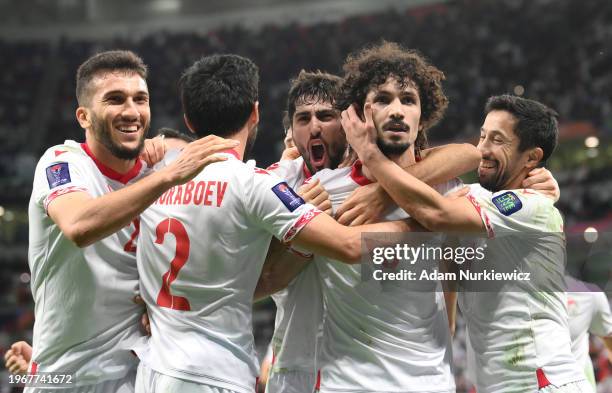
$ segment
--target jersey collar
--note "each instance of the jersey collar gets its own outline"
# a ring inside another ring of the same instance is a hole
[[[220,152],[220,153],[224,153],[229,154],[235,157],[236,159],[241,160],[239,153],[236,150],[232,149],[228,149]]]
[[[373,182],[364,175],[362,169],[362,163],[360,160],[356,160],[351,168],[350,176],[353,181],[358,184],[358,185],[363,186],[373,183]]]
[[[81,143],[81,147],[85,152],[94,162],[102,174],[107,177],[111,179],[119,182],[123,184],[126,184],[137,176],[142,168],[142,161],[139,159],[137,159],[135,165],[127,172],[123,174],[116,171],[109,167],[105,165],[100,161],[96,158],[86,143]]]

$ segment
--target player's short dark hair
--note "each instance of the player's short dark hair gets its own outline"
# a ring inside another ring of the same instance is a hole
[[[497,110],[506,111],[513,115],[516,120],[516,124],[513,131],[519,138],[520,142],[518,148],[521,152],[534,147],[540,147],[544,152],[541,162],[545,162],[553,152],[557,144],[558,136],[558,113],[540,102],[516,96],[506,94],[506,95],[493,96],[488,99],[485,106],[485,115],[492,111]]]
[[[176,129],[165,127],[161,127],[163,128],[158,129],[156,135],[159,136],[163,136],[166,138],[173,138],[182,140],[189,143],[195,140],[195,138],[191,135],[187,134],[186,132],[180,131]]]
[[[147,67],[139,56],[132,51],[124,50],[112,50],[98,53],[92,56],[80,65],[76,74],[76,95],[78,103],[81,107],[87,105],[91,94],[91,81],[97,76],[103,73],[114,72],[124,72],[129,74],[133,73],[137,74],[145,80],[147,79]]]
[[[286,108],[290,122],[292,120],[297,106],[306,103],[311,103],[326,102],[334,105],[337,96],[340,90],[342,82],[342,78],[331,74],[319,71],[313,72],[309,72],[302,70],[295,79],[292,80],[288,95]]]
[[[445,78],[444,73],[429,63],[418,51],[404,48],[396,43],[383,41],[379,44],[365,48],[348,56],[343,67],[345,73],[343,86],[339,95],[336,100],[336,106],[341,110],[345,110],[352,104],[358,104],[358,111],[363,109],[366,97],[370,90],[385,83],[389,77],[394,77],[404,88],[407,84],[414,83],[417,88],[421,104],[420,129],[415,142],[415,147],[417,151],[424,149],[427,145],[426,131],[438,122],[442,117],[448,105],[448,100],[442,89],[442,82]]]
[[[251,114],[258,99],[258,87],[259,79],[258,68],[251,60],[237,55],[227,54],[221,55],[218,54],[204,57],[197,61],[184,72],[179,82],[180,94],[184,113],[196,133],[200,137],[212,134],[224,137],[230,136],[237,132],[246,122]]]

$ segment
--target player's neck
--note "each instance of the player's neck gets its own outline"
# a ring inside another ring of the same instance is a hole
[[[516,175],[510,178],[503,187],[502,190],[506,190],[519,189],[524,188],[521,186],[529,171],[528,169],[524,169],[520,171],[516,174]]]
[[[413,147],[411,147],[403,153],[396,155],[388,155],[387,157],[392,161],[401,167],[406,168],[415,164],[416,162],[416,158]],[[375,177],[368,168],[364,165],[362,169],[364,176],[372,181],[376,181]]]
[[[239,141],[239,145],[232,149],[238,154],[240,160],[244,161],[245,150],[247,143],[249,132],[248,127],[245,126],[235,134],[230,136],[225,137],[225,138]]]
[[[105,166],[119,173],[124,174],[130,171],[134,166],[136,162],[136,159],[127,160],[118,158],[113,154],[104,146],[91,138],[86,138],[86,143],[91,153],[97,160]]]

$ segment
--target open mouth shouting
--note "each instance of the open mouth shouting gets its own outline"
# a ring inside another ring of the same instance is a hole
[[[308,144],[309,156],[310,162],[312,166],[318,170],[325,168],[327,160],[327,149],[325,145],[321,139],[311,139]]]

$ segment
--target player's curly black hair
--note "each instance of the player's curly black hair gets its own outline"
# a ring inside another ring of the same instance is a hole
[[[417,152],[427,147],[426,131],[438,122],[442,117],[448,105],[448,100],[442,89],[442,82],[445,78],[444,73],[432,65],[417,51],[404,48],[396,43],[384,41],[380,44],[365,48],[348,56],[343,67],[345,73],[344,82],[335,104],[339,110],[344,110],[352,104],[356,104],[362,110],[368,92],[373,88],[385,83],[390,76],[398,80],[403,87],[412,82],[416,85],[421,103],[420,129],[414,146]]]

